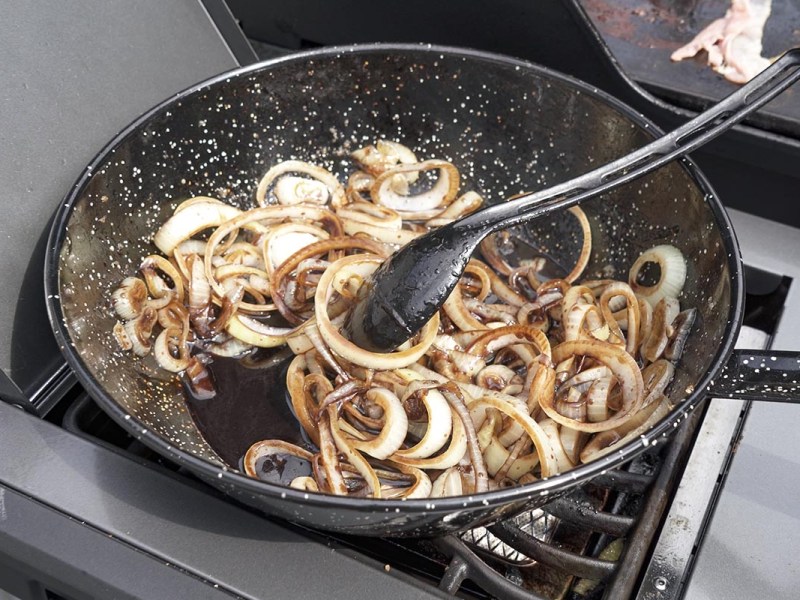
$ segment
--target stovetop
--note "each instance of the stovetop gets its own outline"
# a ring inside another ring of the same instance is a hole
[[[39,101],[13,121],[3,120],[4,144],[0,159],[19,171],[3,180],[11,200],[22,199],[29,205],[20,224],[4,221],[4,312],[0,312],[0,398],[48,415],[43,420],[0,401],[0,586],[22,598],[257,598],[294,596],[352,598],[396,595],[402,598],[446,597],[444,590],[466,597],[488,597],[479,584],[483,572],[449,559],[449,541],[432,542],[432,548],[330,537],[267,518],[233,502],[148,453],[136,440],[120,440],[100,423],[88,423],[89,436],[64,429],[62,419],[92,414],[91,405],[66,371],[43,318],[40,268],[47,220],[66,189],[95,150],[131,118],[165,95],[254,56],[224,4],[213,0],[177,0],[171,3],[81,0],[80,10],[60,19],[61,3],[39,3],[40,11],[15,11],[0,22],[0,39],[24,49],[34,33],[52,31],[45,44],[17,54],[0,66],[2,79],[20,84],[2,97],[3,106],[22,111],[32,85]],[[800,516],[792,497],[799,469],[791,440],[800,416],[793,406],[713,399],[696,438],[717,460],[690,459],[678,488],[660,502],[669,508],[629,524],[646,523],[655,537],[652,545],[630,549],[631,559],[618,569],[628,570],[640,553],[645,568],[632,570],[630,584],[606,588],[611,597],[672,598],[794,598],[800,564],[793,551],[800,539]],[[800,274],[800,230],[732,209],[731,215],[759,294],[784,286],[778,304],[762,306],[759,323],[770,323],[773,349],[793,349],[800,338],[800,293],[792,283]],[[496,11],[513,14],[519,27],[532,17],[524,2],[499,2]],[[796,184],[781,161],[773,204]],[[548,7],[553,24],[574,13],[577,5],[565,0]],[[752,142],[775,141],[782,162],[794,150],[777,138],[741,133]],[[286,37],[310,23],[320,26],[318,13],[312,19],[277,24]],[[713,514],[706,513],[709,501],[690,500],[702,482],[709,496],[720,495]],[[504,49],[503,41],[485,33],[470,40],[496,50]],[[653,118],[674,119],[683,114],[653,102]],[[595,534],[588,543],[596,556],[614,538]],[[763,208],[743,193],[732,204],[759,213]],[[650,107],[650,99],[631,86],[628,98]],[[514,585],[532,572],[511,565]],[[47,151],[22,141],[39,134]],[[562,66],[570,61],[546,51],[542,56]],[[670,448],[652,450],[655,462],[665,460]],[[135,26],[99,28],[98,23],[134,22]],[[711,173],[725,161],[718,156],[709,158]],[[66,413],[69,407],[89,406],[86,412]],[[496,595],[518,597],[514,586]],[[583,585],[598,597],[603,593],[586,581]],[[622,77],[609,85],[628,85]],[[480,10],[470,1],[464,10]],[[727,437],[712,434],[726,428]]]

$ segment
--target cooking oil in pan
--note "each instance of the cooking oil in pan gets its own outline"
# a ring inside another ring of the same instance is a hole
[[[230,467],[240,468],[242,457],[253,443],[266,439],[280,439],[302,446],[308,445],[287,401],[286,371],[292,355],[279,351],[262,351],[245,359],[215,357],[208,367],[215,384],[215,396],[202,399],[195,396],[185,386],[189,411],[196,425],[209,444]],[[278,461],[271,465],[256,465],[266,480],[287,483],[296,476],[307,474],[309,466]]]

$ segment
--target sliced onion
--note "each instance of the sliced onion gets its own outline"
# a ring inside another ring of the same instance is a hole
[[[289,487],[303,491],[319,492],[319,488],[315,479],[309,476],[303,476],[294,478],[290,483]]]
[[[467,444],[467,450],[472,468],[472,473],[474,480],[474,492],[480,493],[488,490],[488,474],[479,443],[475,426],[472,420],[462,392],[453,384],[449,384],[441,388],[443,394],[463,425]]]
[[[483,198],[477,193],[473,191],[469,191],[459,197],[437,215],[426,221],[425,225],[428,227],[440,227],[477,210],[483,203]]]
[[[632,356],[636,356],[640,343],[639,334],[640,328],[639,301],[630,286],[622,282],[617,282],[607,285],[600,296],[600,307],[606,322],[611,328],[612,333],[625,342],[627,352]],[[617,298],[624,298],[626,309],[626,323],[627,335],[623,336],[621,329],[615,318],[610,306],[612,300]]]
[[[412,150],[400,143],[388,140],[378,140],[375,145],[370,145],[352,152],[351,156],[367,171],[372,175],[376,176],[399,164],[414,164],[418,162],[416,156]],[[408,183],[413,183],[417,177],[417,173],[413,172],[402,178]]]
[[[160,251],[169,257],[178,245],[192,237],[199,232],[219,225],[240,215],[241,211],[233,206],[210,199],[205,199],[201,202],[197,202],[187,206],[174,214],[156,233],[153,241]]]
[[[544,419],[539,424],[542,430],[548,438],[553,454],[554,461],[556,465],[557,472],[561,473],[571,469],[575,466],[570,460],[563,448],[559,431],[559,425],[554,421],[550,419]]]
[[[406,436],[408,427],[408,419],[399,398],[387,388],[374,387],[367,391],[365,395],[368,400],[380,406],[383,410],[384,425],[378,435],[367,441],[353,441],[353,447],[377,459],[387,459],[400,448]]]
[[[474,318],[465,304],[460,285],[457,285],[445,301],[442,307],[445,313],[460,330],[478,330],[487,329],[487,326]]]
[[[424,471],[415,467],[401,464],[393,461],[387,461],[387,464],[401,473],[414,478],[414,482],[409,486],[398,493],[384,492],[382,497],[393,498],[399,497],[403,499],[420,498],[426,498],[431,496],[432,486],[431,480]],[[383,470],[376,470],[380,478],[383,480],[388,478],[388,473]]]
[[[400,212],[419,214],[428,211],[439,209],[447,206],[455,199],[460,183],[458,170],[450,163],[442,160],[428,160],[410,165],[402,165],[388,169],[376,177],[369,194],[375,203]],[[392,181],[395,175],[400,174],[419,173],[431,170],[439,170],[439,176],[435,184],[427,191],[412,195],[400,195],[392,187]]]
[[[406,229],[396,229],[379,226],[353,220],[345,220],[343,223],[344,232],[349,236],[366,235],[375,240],[386,244],[399,245],[405,245],[422,234]]]
[[[593,437],[586,445],[580,455],[581,462],[589,462],[612,452],[637,438],[643,433],[649,430],[669,412],[670,406],[667,398],[662,398],[641,410],[623,426],[614,430],[605,431]]]
[[[242,341],[253,346],[264,348],[268,348],[277,347],[285,344],[287,335],[292,332],[292,328],[281,328],[269,326],[249,317],[242,315],[233,315],[227,323],[226,330],[229,334]]]
[[[124,330],[127,338],[130,342],[133,353],[139,356],[145,356],[150,353],[152,346],[151,336],[155,325],[158,319],[157,312],[154,308],[147,306],[138,317],[125,323]]]
[[[329,405],[327,408],[328,417],[331,429],[331,434],[338,450],[345,456],[347,460],[358,472],[364,479],[371,491],[372,498],[381,498],[381,484],[375,471],[369,463],[355,447],[351,441],[343,434],[339,427],[339,423],[335,406]]]
[[[330,228],[329,233],[333,236],[338,236],[342,233],[340,220],[332,212],[324,208],[305,205],[295,205],[293,206],[268,206],[251,210],[225,222],[219,226],[209,238],[206,253],[203,258],[206,276],[213,291],[219,296],[224,296],[225,292],[222,286],[214,277],[213,258],[214,250],[226,237],[243,227],[264,221],[276,223],[286,219],[294,219],[312,221],[316,223],[325,223]],[[260,311],[260,306],[242,302],[241,309],[246,310]]]
[[[140,268],[151,295],[155,298],[163,298],[168,296],[182,301],[184,297],[183,280],[182,276],[178,270],[170,261],[159,255],[150,255],[142,261]],[[172,281],[172,286],[170,287],[159,274],[159,271],[167,275]]]
[[[422,389],[417,392],[416,397],[424,404],[427,415],[425,434],[416,445],[404,450],[397,450],[394,457],[411,458],[415,459],[426,458],[437,452],[445,445],[451,434],[453,426],[453,421],[450,408],[442,393],[435,389]],[[404,402],[409,398],[403,397]]]
[[[606,343],[593,340],[564,341],[553,349],[553,362],[557,364],[577,356],[586,356],[598,361],[609,368],[618,381],[622,395],[622,407],[614,416],[604,421],[593,423],[586,423],[561,416],[549,400],[540,405],[548,416],[558,423],[581,431],[596,432],[612,429],[620,424],[630,415],[639,410],[644,399],[644,387],[641,371],[633,358],[622,348]]]
[[[389,370],[408,366],[421,358],[433,342],[437,334],[439,323],[438,312],[428,321],[419,334],[419,341],[414,345],[391,353],[377,353],[362,349],[346,338],[332,325],[328,312],[328,304],[331,299],[336,279],[347,280],[354,275],[358,275],[364,281],[382,262],[383,258],[367,255],[357,255],[340,258],[327,269],[320,280],[315,297],[315,312],[320,334],[332,350],[349,362],[366,367],[383,370]]]
[[[629,284],[636,294],[645,298],[654,308],[663,297],[678,297],[683,289],[687,273],[686,262],[680,250],[674,246],[665,244],[656,246],[647,250],[640,255],[634,263],[629,272]],[[656,263],[660,270],[660,277],[658,282],[650,286],[646,286],[638,282],[641,269],[648,263]]]
[[[245,454],[243,461],[243,466],[246,473],[253,478],[259,478],[257,471],[257,464],[260,459],[266,456],[275,455],[291,455],[306,461],[311,462],[313,457],[312,453],[300,447],[282,440],[262,440],[251,445]]]
[[[173,328],[167,328],[162,330],[156,339],[153,345],[153,352],[156,360],[161,367],[169,371],[176,373],[183,371],[189,366],[190,359],[183,332],[179,329]]]
[[[427,458],[410,458],[399,453],[395,453],[392,457],[393,460],[406,465],[424,469],[445,469],[457,465],[463,458],[467,452],[467,439],[465,429],[461,419],[451,410],[450,417],[452,424],[452,431],[449,443],[445,449],[434,456]]]
[[[267,271],[270,275],[275,269],[296,253],[312,244],[329,238],[329,234],[319,227],[301,223],[287,223],[275,227],[265,241],[263,248],[263,260]]]
[[[320,181],[310,179],[302,177],[290,176],[285,176],[278,179],[274,187],[273,192],[278,203],[286,205],[291,204],[310,203],[323,205],[328,201],[329,193],[325,184]]]
[[[266,196],[268,190],[275,180],[289,173],[297,173],[305,175],[321,183],[327,188],[332,204],[336,206],[344,203],[345,197],[344,189],[337,179],[330,172],[323,168],[303,161],[295,160],[288,160],[274,166],[268,170],[259,182],[256,192],[256,200],[260,206],[267,206]]]
[[[520,425],[533,442],[538,454],[541,466],[541,473],[543,477],[548,477],[559,472],[554,449],[550,440],[539,424],[517,405],[511,404],[490,396],[484,396],[469,405],[472,413],[474,409],[494,408],[509,416]]]
[[[112,294],[112,301],[116,313],[120,318],[128,320],[133,319],[139,316],[144,308],[148,297],[148,291],[145,282],[138,278],[134,277],[128,277],[123,280],[120,286]]]
[[[433,483],[432,488],[430,493],[430,497],[441,497],[458,496],[463,495],[463,484],[460,470],[454,466],[444,471],[437,477]]]
[[[572,283],[582,274],[587,265],[591,255],[592,241],[591,228],[587,216],[579,206],[575,206],[568,209],[568,212],[574,216],[578,221],[580,225],[582,234],[582,246],[581,251],[575,265],[568,275],[564,277],[565,281]]]
[[[666,296],[661,298],[654,308],[652,322],[649,334],[642,342],[640,349],[641,357],[650,362],[656,361],[664,352],[669,342],[669,327],[676,317],[679,311],[679,305],[678,300],[672,297]]]

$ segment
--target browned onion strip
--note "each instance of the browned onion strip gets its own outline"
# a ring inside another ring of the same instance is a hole
[[[669,333],[668,328],[676,317],[679,311],[679,303],[675,298],[667,297],[662,297],[654,307],[652,322],[649,334],[642,342],[640,351],[642,358],[652,363],[660,357],[666,348],[669,341]]]
[[[553,349],[553,360],[556,364],[577,356],[587,356],[607,366],[618,380],[622,394],[622,406],[620,411],[612,417],[604,421],[593,423],[586,423],[565,417],[559,414],[552,402],[545,402],[541,406],[547,415],[561,425],[588,432],[597,432],[612,429],[618,426],[630,415],[639,410],[644,399],[644,387],[641,371],[633,358],[623,349],[607,343],[591,340],[564,341]]]
[[[339,250],[360,250],[379,256],[386,256],[386,252],[383,246],[369,239],[363,238],[349,238],[339,237],[318,242],[307,246],[290,257],[273,272],[270,281],[270,286],[274,291],[273,300],[282,316],[292,324],[299,325],[306,321],[288,307],[280,291],[283,285],[283,280],[291,273],[306,259]]]
[[[534,443],[540,460],[542,477],[549,477],[559,472],[555,458],[555,454],[548,437],[537,422],[515,404],[508,403],[491,396],[484,396],[468,405],[472,414],[475,409],[494,408],[505,414],[518,423]]]
[[[430,228],[440,227],[477,210],[483,203],[483,199],[480,195],[473,191],[469,191],[459,197],[437,215],[427,220],[425,225]]]
[[[300,160],[288,160],[274,166],[268,170],[259,182],[256,192],[256,200],[261,207],[267,206],[266,194],[269,188],[278,178],[290,173],[299,173],[309,176],[312,180],[316,180],[324,184],[327,188],[331,198],[331,203],[335,206],[344,203],[345,197],[344,189],[335,176],[323,168]]]
[[[381,498],[381,485],[377,475],[372,467],[369,463],[347,438],[342,432],[339,426],[338,414],[336,407],[328,404],[327,411],[328,422],[330,426],[331,435],[337,448],[364,479],[371,491],[372,498]]]
[[[347,495],[347,487],[342,472],[338,454],[337,447],[331,425],[331,413],[324,410],[318,422],[318,435],[320,451],[320,463],[325,475],[326,481],[330,492],[339,495]]]
[[[400,214],[388,207],[376,205],[370,202],[362,201],[352,202],[337,209],[336,213],[343,222],[352,221],[386,229],[395,230],[401,229],[403,223]]]
[[[320,374],[316,373],[305,374],[308,365],[305,355],[297,355],[290,364],[287,374],[287,389],[289,393],[294,413],[300,424],[306,433],[319,448],[320,442],[316,419],[323,398],[333,390],[333,386],[327,378]]]
[[[413,466],[406,465],[392,461],[387,461],[386,464],[407,476],[411,476],[414,480],[412,484],[406,487],[398,489],[394,488],[388,491],[384,491],[383,497],[390,498],[425,498],[431,495],[432,484],[430,479],[426,473],[422,470]],[[382,469],[375,469],[381,481],[392,478],[393,474]]]
[[[617,282],[606,286],[600,297],[600,309],[605,320],[614,335],[620,340],[625,341],[626,350],[633,358],[637,355],[639,344],[640,319],[639,314],[639,301],[628,284]],[[627,333],[623,335],[621,329],[614,316],[610,306],[612,299],[620,297],[625,299],[627,319],[626,323]]]
[[[351,444],[356,449],[378,459],[386,459],[395,453],[401,446],[407,435],[408,423],[407,417],[399,398],[389,390],[384,388],[375,387],[368,390],[365,395],[367,399],[381,407],[383,411],[383,427],[377,435],[371,439],[364,441],[355,441]]]
[[[590,223],[583,210],[579,206],[575,206],[568,209],[568,212],[574,216],[579,222],[581,229],[583,238],[581,251],[575,265],[568,275],[564,277],[565,281],[572,283],[583,273],[588,263],[591,254],[592,240]]]
[[[161,367],[171,372],[178,373],[186,369],[189,365],[190,358],[188,352],[183,328],[168,327],[162,330],[156,339],[153,345],[153,350],[156,360]]]
[[[559,425],[554,421],[550,419],[544,419],[539,424],[542,430],[548,438],[553,454],[553,458],[558,473],[567,471],[575,466],[569,459],[562,445],[561,438],[559,434]]]
[[[263,440],[252,444],[245,454],[243,462],[243,466],[246,473],[253,478],[259,478],[257,470],[257,466],[258,460],[265,456],[280,454],[286,454],[297,457],[306,461],[311,462],[313,458],[312,453],[298,446],[282,440]]]
[[[487,329],[487,326],[476,319],[465,305],[460,284],[458,284],[445,301],[442,308],[445,313],[456,326],[462,330],[474,330]]]
[[[464,397],[460,390],[452,383],[441,387],[441,392],[455,412],[464,427],[469,457],[472,465],[475,484],[475,492],[480,493],[488,490],[488,474],[483,456],[478,442],[474,424],[471,419]]]
[[[454,200],[460,185],[460,177],[458,171],[451,163],[441,160],[427,160],[422,162],[406,165],[400,165],[386,170],[376,177],[370,191],[371,198],[375,203],[392,209],[399,212],[409,219],[420,218],[427,212],[440,209],[447,206]],[[399,174],[420,173],[432,170],[439,170],[439,176],[436,182],[429,190],[413,195],[406,195],[398,194],[392,187],[393,178]]]
[[[427,385],[415,386],[413,383],[407,387],[402,399],[407,404],[410,398],[420,401],[425,406],[426,420],[425,433],[417,443],[406,449],[397,449],[394,456],[396,460],[403,458],[417,459],[429,457],[440,450],[451,436],[453,421],[450,408],[441,392]]]
[[[205,274],[213,291],[220,297],[224,295],[224,290],[215,277],[212,259],[216,246],[232,233],[249,224],[265,222],[278,222],[284,219],[290,219],[307,220],[327,225],[326,229],[332,237],[341,236],[342,230],[341,223],[334,213],[324,208],[305,205],[296,205],[292,206],[269,206],[250,210],[221,224],[210,236],[207,243],[207,248],[204,259]],[[245,309],[258,310],[259,306],[251,306],[247,303],[242,303],[241,307]]]
[[[484,358],[506,346],[517,344],[521,341],[526,341],[535,347],[539,354],[543,355],[549,363],[552,354],[550,343],[546,335],[539,329],[523,325],[513,325],[493,329],[484,333],[465,348],[469,352]]]
[[[394,352],[384,353],[369,352],[355,345],[341,334],[331,322],[328,312],[328,305],[332,297],[334,278],[347,278],[356,273],[365,280],[382,262],[383,258],[369,255],[355,255],[339,259],[327,269],[320,280],[315,297],[315,313],[319,331],[328,346],[340,356],[357,365],[383,370],[389,370],[407,366],[421,358],[434,341],[439,325],[438,313],[424,326],[419,335],[419,341],[413,345]]]
[[[468,265],[466,272],[471,272],[476,274],[480,274],[483,280],[488,281],[490,290],[496,295],[498,299],[508,305],[516,307],[520,307],[526,303],[526,299],[514,290],[507,284],[488,266],[484,263],[475,259],[471,259]],[[488,289],[479,299],[484,301],[488,293]]]
[[[592,304],[587,304],[582,303],[573,305],[570,309],[562,308],[562,322],[565,340],[591,339],[592,338],[604,341],[608,339],[609,333],[609,327],[603,320],[602,313],[599,307]]]
[[[664,359],[659,359],[642,370],[642,375],[645,388],[647,394],[643,403],[645,407],[655,399],[661,397],[674,376],[675,367],[672,363]]]
[[[142,261],[140,268],[151,296],[154,298],[160,298],[169,297],[169,299],[176,298],[180,300],[184,298],[183,278],[179,271],[170,261],[159,255],[150,255]],[[158,273],[159,271],[167,275],[172,280],[172,287],[169,286]]]

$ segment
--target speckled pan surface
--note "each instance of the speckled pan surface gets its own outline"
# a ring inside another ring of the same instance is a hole
[[[46,290],[53,328],[69,362],[98,403],[134,435],[227,492],[270,513],[318,527],[370,534],[430,534],[474,525],[546,501],[577,483],[623,462],[670,430],[701,396],[696,392],[707,385],[719,363],[729,354],[741,314],[741,276],[738,249],[721,205],[696,169],[689,162],[674,163],[618,192],[583,205],[592,223],[595,247],[587,275],[624,277],[638,253],[654,244],[673,243],[688,257],[688,279],[681,305],[697,307],[700,316],[671,389],[677,408],[643,440],[591,464],[531,486],[445,500],[396,502],[309,495],[245,478],[223,460],[195,426],[176,378],[159,371],[150,359],[138,359],[119,351],[110,332],[116,320],[110,307],[110,294],[123,278],[135,272],[142,257],[155,251],[151,236],[179,201],[193,195],[213,195],[242,207],[252,207],[255,184],[266,169],[280,160],[296,158],[322,164],[344,178],[350,169],[348,151],[378,138],[398,140],[424,156],[451,159],[467,178],[463,185],[496,202],[516,192],[535,190],[586,171],[642,145],[654,135],[650,125],[623,106],[581,84],[535,66],[499,56],[447,48],[379,45],[322,50],[266,63],[218,77],[164,102],[127,128],[99,154],[58,209],[48,249]],[[567,263],[575,250],[567,219],[528,225],[525,234]],[[286,420],[285,399],[281,391],[263,399],[264,422]],[[270,438],[269,426],[257,434]]]

